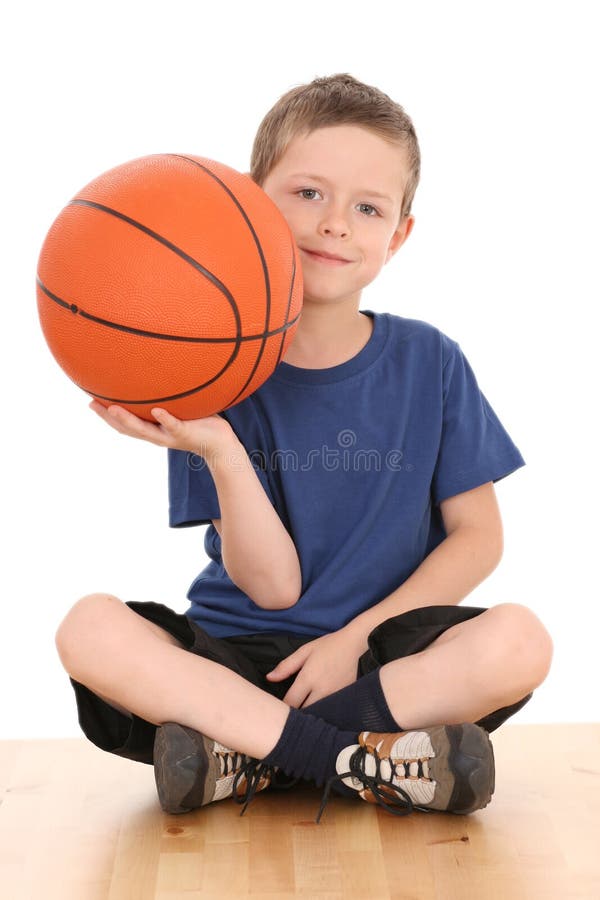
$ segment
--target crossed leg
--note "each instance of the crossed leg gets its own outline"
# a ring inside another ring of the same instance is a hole
[[[154,634],[157,638],[165,643],[175,646],[181,649],[185,649],[183,644],[176,638],[164,629],[156,624],[140,616],[139,618],[141,623]],[[96,690],[96,694],[106,703],[128,717],[132,718],[132,713],[124,707],[119,704],[114,700],[105,696]]]
[[[290,707],[222,665],[184,651],[178,641],[157,626],[153,626],[114,597],[95,594],[82,599],[67,616],[57,632],[57,648],[68,673],[121,711],[129,711],[156,724],[172,720],[209,735],[225,745],[260,759],[269,753],[280,738]],[[514,604],[502,604],[448,629],[423,651],[388,663],[380,668],[381,685],[393,717],[405,731],[427,726],[473,722],[520,699],[545,680],[552,656],[552,641],[543,625],[528,608]]]
[[[552,657],[552,640],[544,626],[531,610],[519,604],[505,603],[491,608],[473,618],[449,628],[423,651],[387,663],[380,668],[381,685],[392,715],[404,730],[435,725],[475,722],[496,710],[517,702],[541,684],[548,674]]]

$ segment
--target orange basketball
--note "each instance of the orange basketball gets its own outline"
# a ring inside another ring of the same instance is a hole
[[[37,303],[43,333],[54,358],[75,384],[104,405],[117,404],[154,423],[151,408],[159,405],[181,419],[201,418],[225,410],[249,396],[267,380],[285,354],[296,329],[302,303],[302,273],[298,250],[289,226],[271,198],[247,176],[217,161],[190,155],[158,154],[139,158],[109,170],[85,186],[58,215],[44,241],[38,262]]]

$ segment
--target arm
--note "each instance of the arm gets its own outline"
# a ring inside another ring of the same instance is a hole
[[[301,573],[299,559],[293,542],[267,497],[242,444],[229,424],[222,416],[215,415],[195,420],[180,420],[161,408],[154,408],[151,412],[160,424],[155,424],[136,416],[118,405],[105,406],[94,400],[88,405],[108,424],[118,432],[162,446],[200,454],[206,461],[216,486],[222,517],[218,530],[222,540],[223,563],[230,577],[257,605],[267,609],[284,609],[296,604],[301,591]]]
[[[355,618],[343,628],[308,642],[278,664],[268,675],[275,682],[301,670],[283,699],[286,704],[297,708],[311,704],[355,681],[358,658],[368,649],[367,636],[381,622],[411,609],[432,605],[455,605],[494,569],[502,555],[502,525],[493,487],[492,481],[475,489],[457,495],[441,502],[440,506],[447,536],[400,587],[377,604]]]
[[[456,605],[493,571],[501,559],[503,547],[502,525],[493,485],[489,483],[442,501],[440,507],[447,536],[424,560],[403,584],[377,604],[353,619],[344,629],[361,643],[362,652],[368,648],[367,639],[371,630],[387,619],[412,609],[432,605]]]
[[[222,517],[212,521],[221,538],[223,564],[230,578],[259,606],[270,609],[288,608],[296,603],[301,591],[301,573],[299,559],[292,539],[269,501],[243,446],[235,437],[221,452],[206,455],[206,460],[216,487]]]

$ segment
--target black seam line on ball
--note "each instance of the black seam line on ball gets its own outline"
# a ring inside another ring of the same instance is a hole
[[[229,196],[235,204],[243,217],[251,233],[257,248],[262,266],[265,283],[266,301],[265,323],[267,330],[270,317],[271,305],[271,294],[269,273],[262,247],[260,241],[252,223],[240,202],[228,186],[214,173],[208,168],[197,161],[182,154],[168,154],[171,156],[182,159],[200,168],[217,182]]]
[[[69,376],[74,383],[85,392],[98,399],[105,400],[113,403],[135,405],[160,404],[168,401],[181,399],[197,393],[217,381],[231,364],[239,349],[240,341],[246,338],[240,338],[236,343],[235,351],[225,364],[211,379],[192,388],[172,395],[149,398],[128,398],[120,396],[110,396],[101,394]],[[57,297],[44,286],[38,276],[37,283],[42,291],[54,301],[67,309],[72,310],[74,305],[69,304]],[[86,317],[120,330],[153,337],[152,333],[148,333],[122,326],[92,317]],[[156,335],[170,339],[180,339],[175,337]],[[85,315],[75,307],[76,314]],[[233,400],[227,407],[234,404]],[[190,340],[182,337],[181,340]]]
[[[156,397],[142,400],[108,396],[102,395],[76,382],[75,383],[83,390],[95,398],[119,404],[139,405],[160,404],[168,401],[181,399],[197,393],[210,385],[219,379],[227,367],[226,365],[224,368],[208,381],[188,390],[172,395]]]
[[[181,159],[199,168],[216,181],[232,200],[241,214],[254,240],[261,262],[265,285],[265,296],[266,302],[264,329],[267,333],[270,327],[271,305],[271,291],[269,273],[262,247],[252,223],[240,202],[229,187],[215,173],[198,161],[182,154],[166,154],[172,157]],[[233,401],[235,403],[251,382],[258,367],[262,357],[266,343],[266,338],[259,349],[253,366],[245,382]],[[283,345],[283,336],[281,342]]]
[[[140,230],[169,249],[210,280],[225,296],[229,302],[236,320],[236,328],[238,335],[241,331],[241,322],[238,309],[232,294],[227,288],[217,277],[188,254],[164,237],[146,226],[123,213],[99,203],[75,197],[69,204],[87,206],[99,210],[122,220]]]
[[[290,310],[295,283],[296,271],[296,253],[294,249],[293,237],[288,225],[288,228],[291,240],[292,252],[292,276],[289,289],[287,307],[285,315],[285,321],[288,326],[295,323],[298,320],[300,313],[290,322],[288,318]],[[281,361],[284,343],[285,335],[282,333],[276,364],[276,368]]]
[[[39,287],[49,298],[64,308],[93,322],[121,331],[149,338],[188,343],[234,343],[266,339],[290,328],[298,319],[300,314],[283,326],[268,333],[260,333],[252,335],[241,335],[237,337],[191,337],[157,333],[124,325],[106,320],[86,312],[75,304],[70,304],[53,293],[43,284],[38,276],[36,280]]]

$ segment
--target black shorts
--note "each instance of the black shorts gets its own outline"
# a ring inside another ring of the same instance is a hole
[[[224,665],[265,691],[280,699],[284,697],[298,673],[282,681],[270,682],[265,677],[278,663],[308,641],[315,640],[314,636],[260,633],[219,638],[212,637],[186,615],[177,613],[159,602],[125,602],[132,610],[161,627],[175,637],[191,652]],[[357,679],[388,662],[423,650],[448,628],[485,612],[486,608],[461,606],[430,606],[409,611],[384,621],[371,632],[368,638],[368,649],[358,660]],[[157,726],[133,714],[130,718],[109,705],[84,685],[70,678],[76,697],[79,723],[86,737],[101,749],[132,760],[153,765],[153,746]],[[476,723],[490,733],[526,704],[531,697],[531,693],[516,703],[496,710]]]

